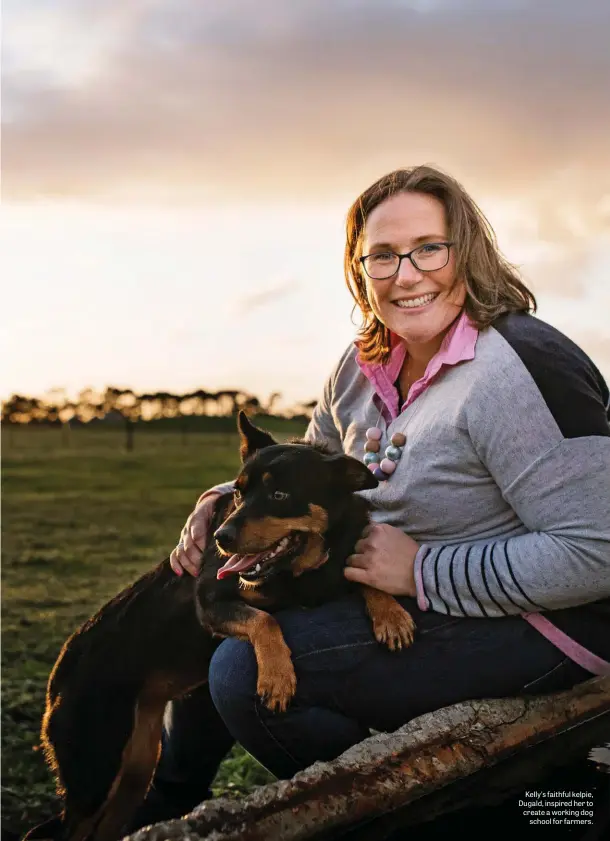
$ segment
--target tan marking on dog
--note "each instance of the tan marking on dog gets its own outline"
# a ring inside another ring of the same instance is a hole
[[[328,554],[324,549],[324,538],[317,534],[311,534],[308,539],[304,549],[302,553],[292,560],[291,567],[294,576],[298,577],[305,572],[313,570],[322,566],[328,559]]]
[[[310,504],[309,507],[310,515],[312,522],[312,531],[320,535],[326,532],[328,525],[328,514],[326,510],[320,506]]]
[[[374,634],[378,642],[385,644],[393,651],[410,646],[413,641],[415,630],[415,624],[410,614],[391,595],[366,585],[362,585],[362,592],[365,600],[367,612],[373,623]]]
[[[271,605],[273,600],[258,590],[258,588],[263,582],[262,580],[258,582],[253,582],[245,581],[240,578],[240,592],[239,596],[240,600],[244,601],[254,606],[263,608]]]
[[[285,536],[294,531],[301,532],[309,532],[320,535],[325,532],[328,524],[328,514],[322,507],[309,504],[309,514],[301,517],[285,518],[269,516],[258,519],[250,519],[245,521],[239,531],[238,542],[232,551],[242,554],[252,553],[262,551],[272,546]]]
[[[283,637],[279,624],[271,615],[253,608],[250,618],[226,622],[223,628],[223,634],[237,637],[250,642],[254,648],[258,669],[257,692],[268,708],[274,711],[285,711],[296,690],[296,677],[291,658],[291,653]]]

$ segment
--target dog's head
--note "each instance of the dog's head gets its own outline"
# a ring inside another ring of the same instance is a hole
[[[279,573],[289,571],[294,577],[322,565],[326,561],[325,535],[335,519],[345,511],[346,504],[355,492],[376,487],[378,482],[364,464],[349,456],[330,454],[320,447],[298,442],[279,444],[266,432],[252,425],[244,413],[239,413],[240,451],[243,465],[235,484],[235,509],[214,535],[219,551],[229,559],[218,572],[219,578],[238,573],[245,585],[258,586]]]

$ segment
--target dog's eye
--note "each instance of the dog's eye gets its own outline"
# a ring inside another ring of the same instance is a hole
[[[279,490],[275,490],[271,496],[273,497],[271,498],[277,501],[281,501],[286,500],[289,496],[289,494],[285,492]]]

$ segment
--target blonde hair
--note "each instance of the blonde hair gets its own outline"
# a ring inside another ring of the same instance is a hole
[[[350,292],[362,314],[364,323],[358,334],[361,360],[373,362],[386,362],[390,354],[390,331],[373,313],[366,292],[366,281],[360,261],[367,217],[371,211],[389,197],[402,192],[417,192],[436,197],[444,207],[450,240],[454,243],[456,258],[456,279],[454,286],[463,280],[466,292],[464,309],[474,324],[480,329],[487,327],[504,312],[536,312],[536,298],[520,278],[518,271],[499,251],[493,229],[483,213],[461,185],[455,179],[435,168],[425,165],[395,171],[382,177],[361,194],[348,211],[346,226],[346,240],[344,264],[346,282]]]

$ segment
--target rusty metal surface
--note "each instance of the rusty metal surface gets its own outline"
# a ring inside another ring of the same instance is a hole
[[[376,735],[353,747],[332,762],[315,764],[290,780],[261,787],[242,800],[220,799],[203,803],[186,818],[145,828],[130,836],[130,841],[159,841],[183,839],[206,841],[300,841],[323,838],[357,823],[406,807],[454,782],[520,754],[527,747],[545,742],[561,733],[610,711],[610,677],[592,679],[568,692],[539,697],[466,702],[419,717],[394,733]]]

